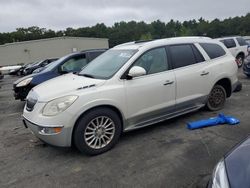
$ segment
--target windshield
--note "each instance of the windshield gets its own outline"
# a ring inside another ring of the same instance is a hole
[[[131,57],[138,51],[136,50],[121,50],[111,49],[99,56],[86,66],[79,74],[80,75],[93,78],[102,79],[108,79],[112,77]]]
[[[50,71],[52,70],[56,67],[62,62],[70,56],[73,54],[69,54],[69,55],[64,56],[55,61],[54,61],[51,63],[45,66],[46,68],[43,70]]]

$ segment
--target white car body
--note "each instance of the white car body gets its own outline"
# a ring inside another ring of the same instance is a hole
[[[244,56],[244,59],[248,54],[247,47],[246,43],[245,45],[240,45],[237,39],[238,38],[242,38],[240,37],[237,36],[233,37],[229,37],[217,38],[217,40],[221,41],[221,42],[225,40],[229,40],[232,39],[234,41],[235,45],[236,46],[232,47],[228,48],[228,49],[235,58],[239,56],[241,54],[245,55]]]
[[[25,123],[34,133],[38,137],[48,143],[58,146],[71,146],[73,130],[79,117],[87,111],[100,106],[110,107],[116,109],[119,113],[123,126],[123,131],[127,131],[143,127],[158,122],[199,109],[205,105],[209,94],[215,84],[222,79],[227,79],[230,84],[228,98],[238,82],[237,73],[237,68],[234,58],[226,48],[221,43],[209,38],[199,37],[181,37],[179,38],[162,39],[149,42],[136,43],[132,42],[114,47],[112,50],[133,49],[138,51],[109,79],[95,79],[73,74],[67,74],[48,81],[32,89],[27,98],[28,99],[37,101],[32,111],[27,111],[27,104],[24,108],[23,116]],[[122,79],[123,75],[140,56],[149,50],[159,47],[180,44],[191,44],[195,46],[204,58],[203,62],[158,73],[141,76],[131,79]],[[44,116],[43,109],[48,102],[58,98],[71,95],[78,96],[75,102],[64,111],[54,116]],[[211,59],[199,43],[209,43],[218,45],[225,51],[225,55],[217,58]],[[61,132],[57,134],[44,134],[39,131],[39,127],[63,127]]]

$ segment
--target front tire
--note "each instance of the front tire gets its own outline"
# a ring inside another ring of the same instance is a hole
[[[74,131],[73,135],[74,143],[78,150],[85,154],[92,155],[97,155],[105,152],[111,149],[118,141],[122,130],[121,121],[119,117],[116,112],[111,109],[107,108],[97,108],[88,112],[81,117],[78,122]]]
[[[226,96],[227,96],[226,92],[223,86],[219,85],[215,85],[210,93],[206,104],[206,108],[211,111],[217,111],[223,108],[226,100]]]

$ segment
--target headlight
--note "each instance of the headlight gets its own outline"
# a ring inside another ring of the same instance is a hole
[[[75,102],[78,97],[78,96],[73,95],[71,96],[67,96],[59,98],[53,100],[48,102],[43,109],[42,115],[43,114],[45,116],[54,116],[61,112],[65,111],[65,110]]]
[[[249,68],[250,68],[250,63],[246,63],[246,67]]]
[[[17,87],[21,87],[25,86],[29,84],[33,78],[31,77],[29,78],[28,78],[20,82],[15,86]]]
[[[224,160],[221,160],[217,165],[214,170],[212,180],[212,188],[229,188],[229,184],[227,175],[225,167]]]

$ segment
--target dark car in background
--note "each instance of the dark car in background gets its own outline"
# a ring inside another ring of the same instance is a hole
[[[225,156],[222,160],[221,159],[214,169],[213,174],[211,180],[209,181],[208,188],[249,188],[250,186],[250,137],[249,137],[236,146],[227,154]]]
[[[250,56],[248,56],[244,61],[243,67],[243,71],[246,76],[250,77]]]
[[[4,77],[4,76],[0,70],[0,79],[1,81]]]
[[[97,49],[93,50],[88,50],[80,52],[73,53],[65,56],[61,58],[54,62],[39,73],[26,76],[14,82],[13,86],[14,94],[15,99],[25,100],[26,97],[31,89],[37,85],[48,80],[67,73],[74,72],[78,72],[85,66],[94,59],[101,54],[107,50],[105,49]]]
[[[28,63],[21,66],[20,68],[11,70],[10,71],[8,74],[11,75],[16,75],[20,76],[24,75],[24,71],[27,67],[31,67],[33,65],[39,63],[37,62],[30,62],[32,63]]]
[[[44,67],[52,62],[57,60],[59,58],[52,58],[50,59],[46,59],[30,65],[26,67],[23,71],[23,74],[26,75],[32,74],[34,70],[35,70],[41,67]]]

